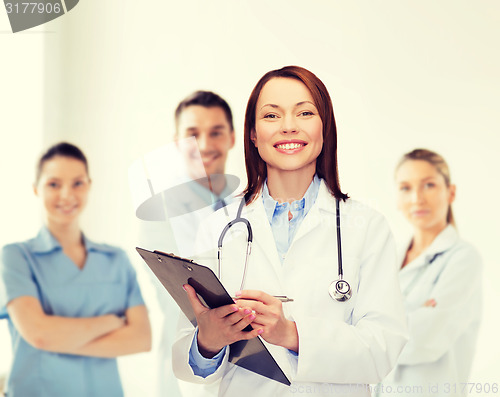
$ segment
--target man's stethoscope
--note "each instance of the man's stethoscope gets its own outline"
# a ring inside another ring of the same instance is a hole
[[[338,273],[339,279],[332,282],[328,289],[330,296],[337,301],[342,302],[349,300],[352,296],[352,292],[349,283],[343,279],[342,255],[341,248],[341,238],[340,215],[339,200],[336,198],[336,218],[338,265]],[[246,225],[248,234],[247,237],[247,244],[245,260],[242,280],[240,290],[242,290],[245,282],[249,257],[251,253],[251,249],[253,238],[253,234],[251,225],[248,219],[242,217],[241,214],[243,207],[245,204],[245,199],[243,198],[239,206],[236,217],[225,226],[218,240],[218,276],[220,280],[221,273],[222,249],[223,240],[228,230],[234,225],[238,223],[243,223]]]

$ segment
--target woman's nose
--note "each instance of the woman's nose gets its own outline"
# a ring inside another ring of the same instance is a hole
[[[63,199],[67,199],[72,197],[73,193],[71,186],[62,186],[60,190],[60,198]]]
[[[283,120],[281,128],[283,133],[294,133],[298,132],[298,127],[297,125],[294,117],[290,115],[288,115],[284,117],[283,116]]]
[[[423,201],[423,193],[422,189],[414,189],[411,196],[412,202],[417,203],[419,203]]]

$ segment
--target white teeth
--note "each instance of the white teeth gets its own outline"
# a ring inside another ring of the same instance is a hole
[[[287,143],[285,144],[280,144],[276,146],[277,148],[286,150],[290,150],[299,148],[305,145],[301,144],[302,143]]]

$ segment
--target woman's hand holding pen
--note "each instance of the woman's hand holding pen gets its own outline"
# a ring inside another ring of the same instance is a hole
[[[287,348],[298,353],[298,335],[295,322],[286,319],[283,310],[281,301],[275,297],[261,291],[253,290],[245,290],[236,292],[236,304],[241,308],[250,308],[256,313],[256,317],[252,323],[252,327],[264,329],[260,336],[269,343]]]
[[[240,340],[246,340],[254,338],[264,331],[260,328],[256,327],[251,331],[242,331],[255,319],[255,315],[250,307],[243,305],[239,305],[233,304],[219,307],[214,309],[210,309],[203,305],[198,298],[195,290],[190,285],[186,284],[183,286],[186,291],[191,305],[194,311],[198,325],[198,347],[201,354],[207,358],[211,358],[217,354],[223,347]]]

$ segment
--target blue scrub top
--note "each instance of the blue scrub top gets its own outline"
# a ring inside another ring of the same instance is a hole
[[[135,272],[123,250],[107,245],[94,243],[83,237],[87,253],[87,259],[84,268],[80,270],[63,251],[61,246],[45,226],[40,231],[36,238],[20,243],[11,244],[3,247],[0,265],[0,318],[8,318],[12,342],[13,360],[7,384],[7,397],[24,397],[28,396],[51,397],[123,396],[116,359],[89,357],[48,352],[34,348],[25,341],[14,326],[6,310],[7,303],[20,296],[33,296],[39,300],[46,314],[68,317],[92,317],[107,314],[123,315],[128,308],[144,304],[136,278]]]

